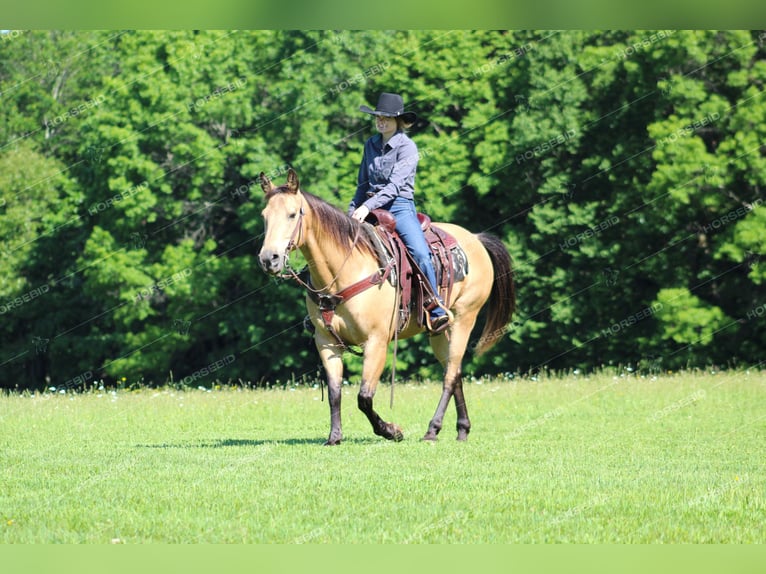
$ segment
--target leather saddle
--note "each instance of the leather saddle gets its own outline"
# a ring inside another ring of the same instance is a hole
[[[377,209],[370,212],[366,219],[368,223],[372,224],[394,263],[395,273],[391,273],[400,290],[400,320],[398,328],[400,330],[406,325],[412,312],[417,311],[417,321],[420,326],[425,326],[426,314],[438,305],[431,285],[410,254],[404,243],[396,231],[396,219],[388,210]],[[465,253],[453,236],[432,224],[428,215],[417,213],[418,218],[431,251],[431,258],[436,276],[440,297],[449,307],[454,283],[465,278],[468,272],[468,262]]]

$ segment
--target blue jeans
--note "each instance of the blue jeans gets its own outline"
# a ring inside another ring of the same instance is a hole
[[[384,206],[396,219],[396,230],[406,246],[411,255],[430,283],[434,292],[438,296],[439,290],[430,254],[430,249],[426,241],[417,216],[414,202],[410,199],[396,197],[391,204]],[[438,317],[446,314],[442,307],[435,307],[430,314],[432,318]]]

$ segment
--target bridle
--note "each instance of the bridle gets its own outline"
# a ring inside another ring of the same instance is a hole
[[[303,232],[303,220],[305,212],[302,202],[301,205],[298,216],[298,220],[295,227],[292,232],[284,253],[283,257],[285,268],[294,274],[294,272],[289,263],[289,256],[292,251],[298,247],[298,242],[302,238]],[[291,275],[287,275],[281,274],[280,277],[290,277]],[[298,241],[295,241],[297,237]]]
[[[297,272],[290,264],[290,254],[298,247],[298,243],[303,235],[303,219],[306,213],[302,202],[298,216],[298,220],[292,232],[282,257],[283,263],[283,271],[274,276],[279,279],[294,279],[305,288],[312,289],[300,278],[300,274],[304,272],[305,268]]]
[[[359,240],[361,228],[362,227],[358,225],[354,238],[345,258],[334,277],[327,284],[323,289],[316,289],[299,276],[306,269],[296,272],[290,264],[289,257],[290,253],[298,247],[298,243],[302,237],[303,233],[303,219],[306,213],[302,202],[299,212],[298,220],[289,240],[283,256],[285,272],[277,276],[284,279],[293,279],[310,292],[321,298],[324,295],[329,296],[329,290],[336,283],[339,276],[352,254]]]

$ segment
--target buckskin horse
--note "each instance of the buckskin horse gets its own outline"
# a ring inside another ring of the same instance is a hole
[[[337,208],[300,188],[298,174],[290,167],[285,185],[275,186],[263,172],[259,180],[265,195],[266,205],[262,212],[266,234],[258,257],[264,271],[273,275],[284,275],[289,268],[288,256],[293,249],[300,249],[308,264],[310,281],[302,281],[294,271],[290,271],[308,290],[306,304],[314,330],[315,344],[326,372],[331,420],[331,429],[326,445],[338,445],[342,439],[341,412],[342,356],[351,344],[363,348],[362,380],[358,394],[358,407],[368,418],[375,434],[390,440],[402,440],[403,434],[399,425],[383,421],[373,408],[373,398],[385,365],[389,343],[396,338],[408,338],[424,330],[414,312],[403,327],[396,319],[400,314],[398,285],[385,279],[388,269],[382,268],[374,238],[359,227],[370,225],[352,219]],[[480,310],[487,304],[486,323],[474,351],[478,354],[485,352],[504,334],[515,308],[515,294],[510,255],[500,239],[485,233],[474,234],[456,225],[439,222],[438,227],[454,237],[466,256],[468,273],[453,285],[448,303],[454,319],[446,332],[431,336],[430,342],[435,355],[444,368],[443,391],[423,440],[436,440],[449,402],[454,395],[457,414],[457,440],[466,440],[471,427],[462,386],[461,363]],[[332,312],[328,314],[322,302],[333,301]]]

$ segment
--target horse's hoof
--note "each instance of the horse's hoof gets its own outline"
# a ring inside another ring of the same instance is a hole
[[[388,425],[386,438],[395,442],[401,442],[404,438],[403,432],[399,426],[392,424]]]
[[[423,436],[422,441],[435,442],[437,441],[437,437],[436,434],[432,433],[427,433]]]
[[[340,445],[341,441],[340,437],[337,439],[328,439],[324,444],[324,446],[335,446]]]

